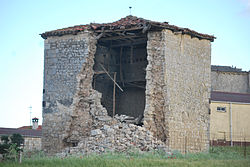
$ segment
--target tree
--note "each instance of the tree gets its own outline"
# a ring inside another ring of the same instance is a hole
[[[0,154],[4,154],[8,153],[9,143],[9,137],[7,136],[1,136],[1,141],[3,141],[3,144],[0,144]]]
[[[22,146],[20,145],[24,143],[24,138],[19,134],[14,134],[10,137],[11,141],[12,144],[16,144],[17,148],[18,147]]]
[[[3,143],[4,144],[0,144],[0,154],[6,155],[4,154],[8,153],[8,150],[10,146],[9,144]]]
[[[9,138],[11,139],[10,141],[8,136],[2,136],[1,139],[3,142],[3,144],[0,144],[0,154],[3,154],[4,158],[11,159],[14,157],[16,161],[16,157],[17,157],[19,152],[22,151],[23,151],[21,147],[21,143],[22,145],[24,141],[24,138],[19,134],[14,134]]]
[[[3,141],[6,145],[9,141],[9,137],[5,135],[3,136],[1,136],[1,141]]]

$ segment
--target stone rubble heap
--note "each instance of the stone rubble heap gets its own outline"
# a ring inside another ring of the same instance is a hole
[[[126,117],[123,115],[120,116],[116,115],[114,119],[108,122],[106,121],[102,121],[103,125],[102,127],[96,129],[92,129],[89,137],[81,139],[76,147],[72,147],[65,149],[64,153],[68,154],[76,154],[83,153],[81,154],[99,153],[103,153],[109,151],[124,152],[130,150],[150,151],[157,150],[165,151],[165,152],[169,151],[165,143],[161,141],[156,139],[151,132],[147,130],[143,127],[132,124],[128,124],[121,121]],[[101,121],[98,121],[100,127]]]

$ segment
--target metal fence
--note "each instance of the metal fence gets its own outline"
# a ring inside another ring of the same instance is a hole
[[[191,152],[193,153],[198,152],[209,151],[209,148],[220,146],[230,146],[234,147],[235,145],[235,149],[238,149],[247,150],[246,147],[250,146],[250,136],[245,135],[241,133],[242,134],[235,134],[229,135],[231,134],[226,133],[222,135],[217,133],[218,134],[209,134],[205,131],[190,131],[192,132],[186,131],[172,131],[170,132],[169,133],[169,137],[167,141],[168,147],[169,145],[170,150],[177,150],[181,152],[182,153],[187,153]]]
[[[204,131],[170,131],[169,134],[168,143],[167,143],[170,149],[173,150],[177,150],[181,152],[181,153],[194,152],[200,152],[208,150],[209,146],[208,134]]]
[[[210,133],[210,146],[246,146],[250,146],[250,136],[245,134],[246,133],[232,133],[232,134],[228,132],[219,132],[217,133]]]

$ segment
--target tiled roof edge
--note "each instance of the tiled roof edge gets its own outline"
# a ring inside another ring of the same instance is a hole
[[[143,29],[146,25],[148,25],[159,28],[160,29],[169,29],[175,32],[180,32],[183,34],[187,34],[196,37],[200,39],[206,39],[212,41],[217,38],[211,35],[199,33],[195,31],[191,30],[187,28],[183,28],[176,26],[168,24],[168,22],[157,22],[148,20],[134,16],[129,15],[128,17],[122,18],[116,22],[99,24],[95,23],[88,24],[84,25],[79,25],[71,27],[59,29],[51,31],[50,31],[40,34],[42,38],[46,39],[47,37],[54,36],[61,36],[71,34],[75,35],[79,32],[86,30],[94,30],[92,31],[101,30],[103,31],[108,30],[128,30],[131,28]]]

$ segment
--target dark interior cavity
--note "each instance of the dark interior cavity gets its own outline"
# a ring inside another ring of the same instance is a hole
[[[130,33],[130,35],[126,34],[123,36],[115,34],[111,36],[100,38],[98,41],[97,48],[95,56],[95,60],[94,69],[95,73],[93,79],[93,88],[98,91],[102,93],[102,97],[101,102],[103,106],[107,109],[109,115],[113,117],[113,111],[115,114],[122,115],[120,114],[131,116],[135,118],[143,117],[145,106],[145,91],[146,81],[147,51],[146,47],[147,45],[147,39],[146,34],[142,34]],[[115,92],[114,89],[114,85],[115,81],[119,86],[115,86]]]

